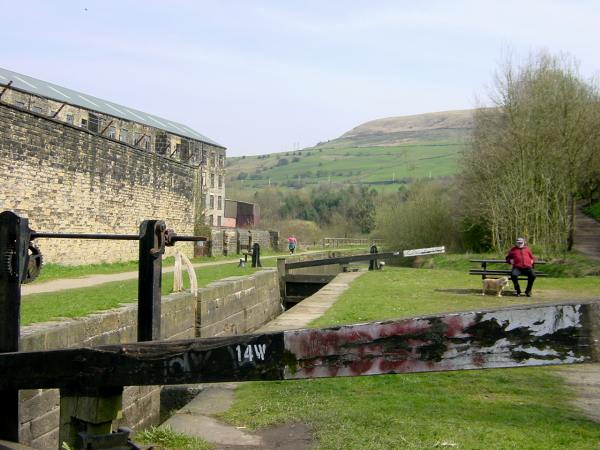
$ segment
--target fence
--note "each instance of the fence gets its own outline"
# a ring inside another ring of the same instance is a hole
[[[347,246],[359,246],[382,245],[384,241],[381,239],[359,238],[337,238],[327,237],[322,239],[322,248],[335,248]]]

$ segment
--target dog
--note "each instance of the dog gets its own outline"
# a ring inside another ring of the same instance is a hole
[[[498,297],[501,297],[503,289],[507,286],[509,280],[508,276],[496,279],[490,279],[490,278],[482,280],[483,288],[482,296],[486,296],[486,290],[495,290]]]

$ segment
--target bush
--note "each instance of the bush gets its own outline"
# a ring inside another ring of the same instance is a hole
[[[418,182],[408,192],[407,199],[403,201],[397,196],[391,197],[378,209],[376,219],[376,235],[383,238],[389,246],[396,250],[431,247],[444,245],[447,249],[458,248],[460,241],[459,228],[453,215],[454,207],[447,185],[435,182]]]
[[[597,203],[585,209],[584,210],[585,213],[598,221],[600,221],[600,203]]]

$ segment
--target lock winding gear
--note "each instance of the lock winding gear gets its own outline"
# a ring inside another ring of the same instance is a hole
[[[25,284],[29,283],[35,280],[39,275],[41,271],[43,263],[43,256],[38,246],[31,242],[28,248],[28,252],[27,265],[25,273],[22,280],[22,283]]]

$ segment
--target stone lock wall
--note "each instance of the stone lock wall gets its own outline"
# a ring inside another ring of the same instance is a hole
[[[180,235],[193,234],[195,217],[194,196],[200,189],[195,167],[99,136],[86,130],[39,115],[0,104],[0,210],[12,210],[29,218],[30,227],[37,231],[138,234],[140,222],[145,219],[162,219]],[[39,239],[39,244],[47,262],[74,264],[138,259],[138,244],[134,241],[107,241]],[[193,246],[189,243],[181,243],[176,246],[190,256]]]
[[[197,299],[188,292],[168,295],[162,299],[162,309],[161,334],[163,339],[186,339],[198,336],[207,337],[251,332],[275,317],[281,312],[277,273],[275,269],[266,269],[247,277],[234,277],[215,282],[200,290]],[[21,351],[45,350],[61,348],[135,342],[137,330],[137,306],[132,304],[110,311],[94,314],[81,319],[39,324],[23,327],[21,334]],[[58,435],[59,411],[59,391],[54,389],[20,390],[20,442],[40,450],[59,449]],[[161,386],[129,386],[124,389],[122,417],[117,425],[139,430],[159,423]]]
[[[208,288],[199,290],[198,311],[196,326],[196,336],[201,337],[208,337],[241,334],[254,330],[278,316],[282,311],[281,302],[273,299],[279,299],[279,284],[276,269],[265,269],[247,277],[232,277],[210,284]]]
[[[95,314],[76,320],[37,324],[22,328],[20,346],[21,351],[30,351],[74,347],[135,342],[137,331],[137,306],[129,305],[113,310]],[[58,442],[59,406],[59,393],[57,389],[20,390],[20,442],[42,450],[59,448]],[[160,408],[160,386],[130,386],[124,388],[122,418],[117,425],[140,429],[158,423]],[[164,297],[162,304],[162,338],[167,339],[182,339],[194,337],[196,302],[189,292]]]

